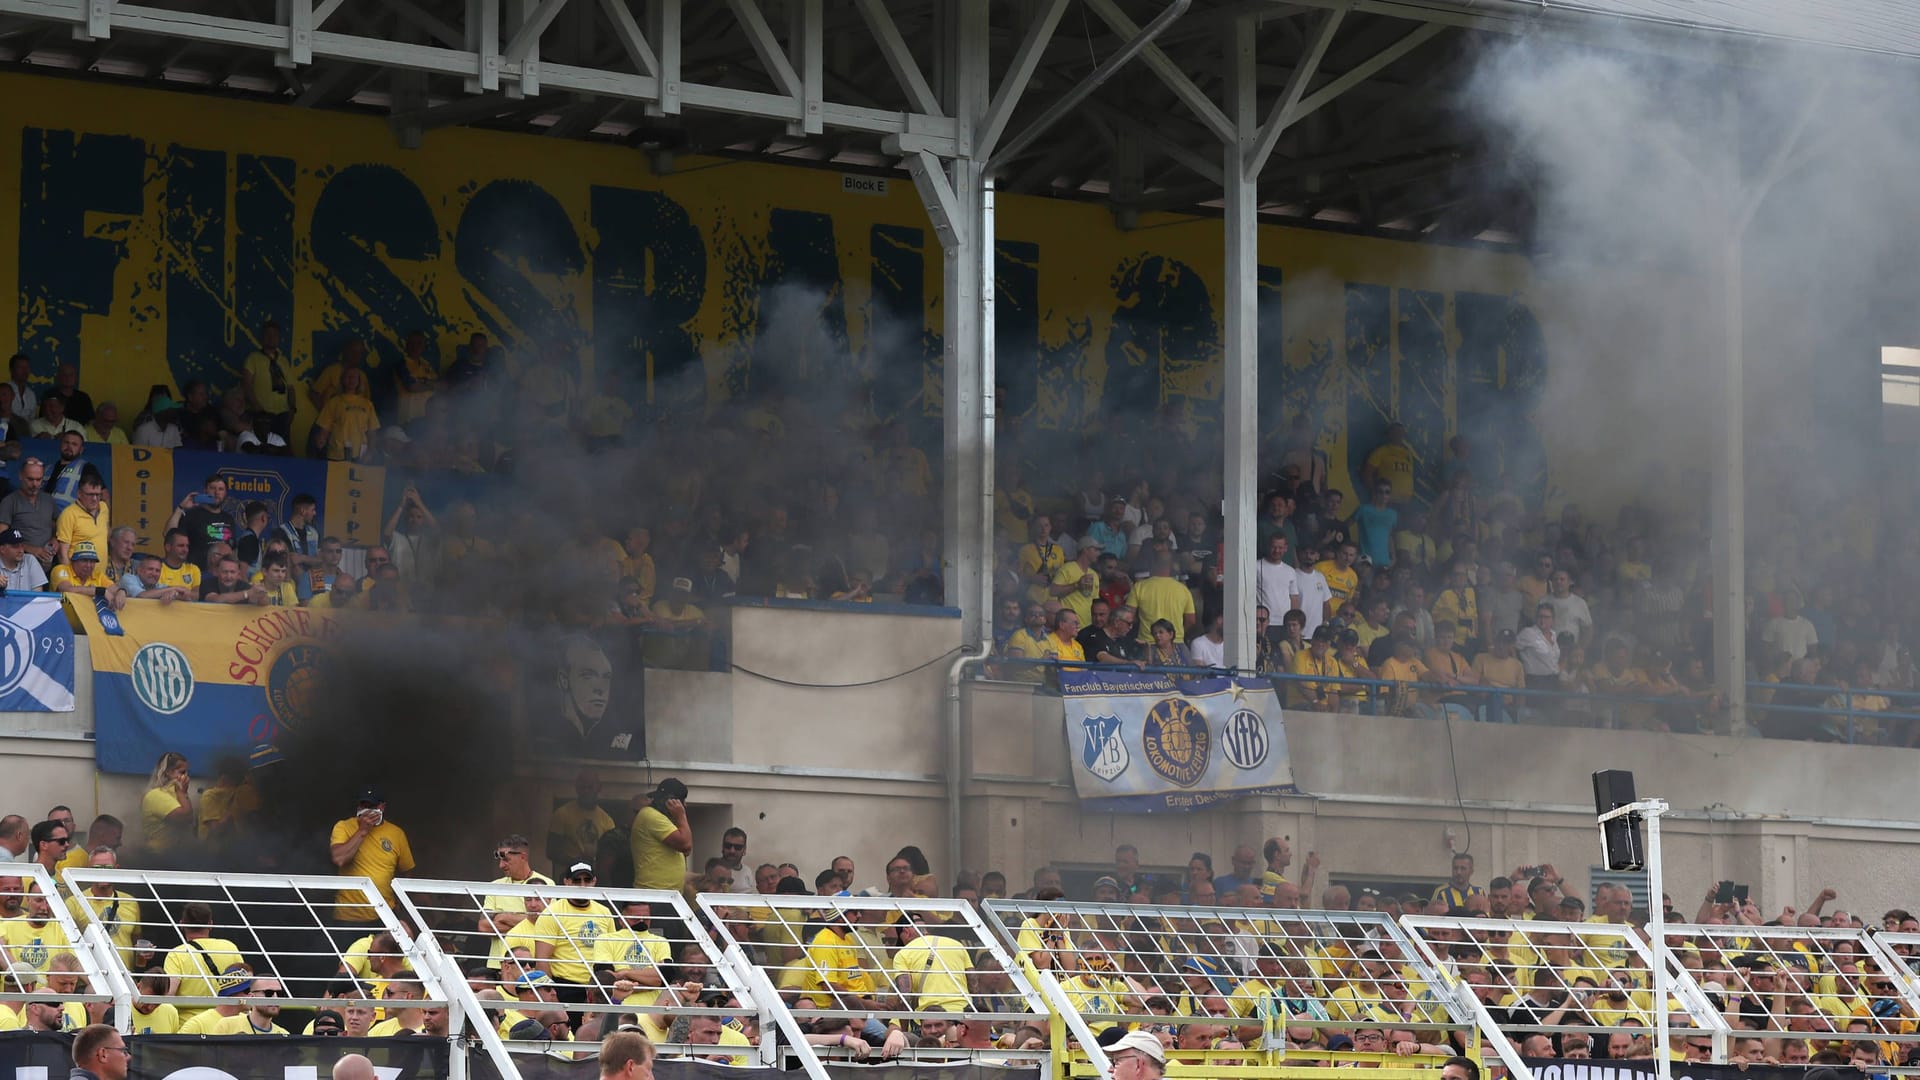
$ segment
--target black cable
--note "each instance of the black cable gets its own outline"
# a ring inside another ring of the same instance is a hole
[[[1459,853],[1464,854],[1471,852],[1472,832],[1471,825],[1461,790],[1451,717],[1451,710],[1442,705],[1441,711],[1447,739],[1454,791],[1456,796],[1456,802],[1465,831],[1465,844]]]
[[[968,651],[965,646],[957,646],[907,670],[869,680],[845,683],[816,683],[784,679],[754,671],[737,664],[730,665],[733,670],[775,684],[798,688],[823,689],[838,689],[866,687],[893,681],[916,673],[959,653]]]

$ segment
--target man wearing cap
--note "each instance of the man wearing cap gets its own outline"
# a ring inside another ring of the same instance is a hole
[[[695,626],[705,621],[704,611],[691,602],[692,580],[686,577],[677,577],[672,580],[668,594],[654,603],[650,608],[654,619],[670,628]]]
[[[27,558],[25,539],[17,529],[7,528],[0,531],[0,571],[5,577],[4,588],[14,591],[38,591],[44,589],[48,582],[47,574],[38,560]]]
[[[261,977],[253,980],[244,997],[248,999],[239,1013],[212,1023],[207,1033],[216,1036],[250,1035],[259,1036],[274,1035],[285,1036],[290,1033],[276,1023],[281,1009],[277,999],[286,997],[286,993],[278,980],[271,977]]]
[[[1526,670],[1516,654],[1516,631],[1504,628],[1494,631],[1490,650],[1482,653],[1473,660],[1473,672],[1478,682],[1486,687],[1516,689],[1526,686]],[[1480,719],[1484,721],[1511,720],[1516,718],[1517,701],[1513,697],[1488,697],[1480,708]]]
[[[599,936],[615,929],[615,919],[610,909],[583,890],[590,889],[598,882],[591,863],[580,861],[569,866],[563,883],[574,887],[560,900],[550,903],[534,923],[530,934],[535,940],[535,959],[555,981],[558,1000],[568,1004],[581,1004],[587,1000],[587,990],[593,983],[591,966],[595,943]]]
[[[384,795],[378,788],[366,787],[358,793],[355,816],[337,822],[331,832],[330,857],[342,876],[356,876],[370,878],[389,905],[397,906],[391,883],[396,876],[414,870],[415,862],[405,831],[384,818],[386,803]],[[341,890],[336,897],[335,919],[358,929],[376,921],[376,912],[364,904],[365,898],[359,890]]]
[[[124,608],[127,598],[126,592],[110,580],[102,569],[98,552],[93,542],[83,541],[74,545],[70,553],[70,562],[56,565],[50,578],[52,591],[91,596],[97,599],[106,599],[114,611]]]
[[[1128,1033],[1105,1049],[1110,1065],[1110,1080],[1159,1080],[1165,1073],[1165,1052],[1157,1038],[1148,1032],[1134,1031]]]
[[[252,985],[252,969],[243,963],[233,963],[222,969],[218,995],[221,1000],[219,1004],[211,1008],[200,1009],[181,1023],[178,1034],[206,1036],[212,1034],[215,1026],[229,1019],[240,1016],[244,1007],[238,998],[250,990]]]
[[[631,847],[634,864],[634,888],[679,891],[686,887],[687,857],[693,849],[693,840],[685,806],[689,791],[679,779],[670,777],[661,780],[635,818],[631,830]]]

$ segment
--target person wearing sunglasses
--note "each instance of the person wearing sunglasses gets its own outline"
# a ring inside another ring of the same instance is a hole
[[[271,977],[258,977],[253,980],[251,988],[246,992],[243,1011],[237,1015],[220,1020],[212,1026],[211,1034],[222,1036],[239,1035],[289,1035],[288,1031],[277,1024],[281,1008],[279,1000],[288,996],[279,980]]]
[[[75,1080],[125,1080],[130,1070],[132,1051],[128,1048],[122,1035],[111,1025],[97,1024],[82,1028],[74,1037],[71,1054],[74,1068],[70,1076]]]
[[[510,893],[484,895],[481,903],[482,911],[477,928],[492,939],[486,966],[489,971],[498,971],[505,953],[508,933],[544,912],[544,903],[540,898]],[[493,880],[493,884],[522,886],[531,885],[553,886],[553,879],[530,868],[530,841],[522,834],[510,834],[499,842],[492,856],[502,875]]]
[[[535,959],[554,980],[558,1001],[571,1005],[584,1003],[593,981],[591,966],[598,937],[616,928],[616,921],[611,910],[595,896],[596,875],[591,864],[577,861],[568,868],[564,898],[551,903],[534,924],[531,935],[535,941]]]

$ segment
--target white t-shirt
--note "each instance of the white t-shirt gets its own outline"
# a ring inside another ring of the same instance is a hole
[[[1224,641],[1216,643],[1207,636],[1203,635],[1190,642],[1189,650],[1194,666],[1201,667],[1226,667]]]
[[[1330,586],[1323,575],[1316,570],[1309,568],[1296,571],[1296,582],[1301,601],[1300,606],[1305,616],[1303,639],[1310,639],[1313,633],[1324,621],[1325,604],[1332,598]],[[1285,612],[1274,613],[1270,608],[1270,621],[1276,626],[1283,621]]]
[[[1298,571],[1284,562],[1277,563],[1262,559],[1256,563],[1256,603],[1268,608],[1270,624],[1278,625],[1292,606],[1291,596],[1301,594]]]
[[[1794,660],[1804,659],[1810,646],[1820,644],[1816,630],[1812,623],[1803,616],[1773,618],[1768,621],[1763,631],[1763,641],[1786,653]]]

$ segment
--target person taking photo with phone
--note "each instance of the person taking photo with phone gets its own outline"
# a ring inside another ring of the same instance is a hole
[[[202,491],[183,498],[166,521],[164,532],[179,529],[186,533],[188,544],[188,560],[210,574],[212,569],[205,565],[209,546],[217,541],[232,544],[240,529],[227,507],[228,484],[224,477],[214,473],[205,479]]]

